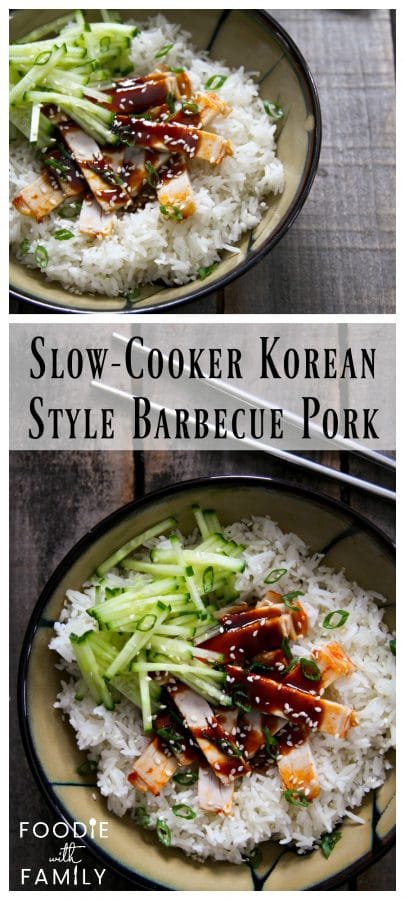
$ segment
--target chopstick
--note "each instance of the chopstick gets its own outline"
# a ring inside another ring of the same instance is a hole
[[[288,451],[270,446],[252,438],[237,439],[234,435],[230,434],[228,439],[244,445],[298,466],[314,471],[323,476],[330,477],[355,487],[369,492],[394,502],[396,498],[395,492],[381,486],[333,468],[326,466],[304,457],[300,457]],[[121,389],[107,385],[100,381],[94,379],[90,384],[99,389],[127,400],[133,401],[135,396]],[[159,412],[164,409],[168,416],[175,418],[176,414],[175,410],[158,404],[153,401],[149,401],[152,410]],[[207,423],[207,427],[211,434],[215,430],[213,424]],[[190,414],[188,421],[192,425],[196,424],[195,418]]]
[[[211,379],[203,371],[204,382],[214,389],[238,399],[253,407],[263,407],[269,409],[275,409],[276,405],[271,403],[264,398],[260,398],[236,386],[231,386],[221,379]],[[367,457],[376,463],[388,468],[396,469],[396,460],[389,457],[371,448],[337,435],[334,439],[334,444],[339,444],[342,449]],[[300,416],[283,409],[283,418],[293,426],[302,430],[303,420]],[[145,345],[135,341],[132,347],[144,353],[150,353],[152,349]],[[112,337],[126,344],[130,342],[124,335],[114,332]],[[320,436],[324,437],[322,430],[317,424],[311,423],[311,430]],[[189,374],[192,369],[184,362],[183,367],[184,373]],[[162,359],[168,363],[168,356],[162,352]]]

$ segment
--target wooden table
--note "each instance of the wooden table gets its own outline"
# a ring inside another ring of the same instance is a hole
[[[395,309],[395,243],[394,220],[395,187],[394,158],[395,147],[394,50],[391,15],[388,10],[271,10],[272,15],[287,29],[307,60],[318,86],[323,119],[323,143],[317,179],[302,212],[290,231],[264,260],[242,277],[222,291],[181,307],[179,312],[200,314],[216,312],[239,313],[393,313]],[[12,300],[11,312],[24,314],[33,310],[29,305]]]
[[[315,487],[331,496],[339,498],[367,516],[392,538],[394,533],[394,512],[392,503],[342,485],[330,479],[319,477],[315,484],[312,476],[297,468],[290,468],[260,453],[240,452],[150,452],[146,454],[126,452],[13,452],[11,456],[11,483],[12,611],[11,652],[13,685],[23,635],[37,597],[56,566],[76,541],[102,518],[134,498],[174,482],[209,474],[244,473],[283,477],[300,484]],[[14,853],[12,889],[20,890],[19,873],[22,865],[37,868],[58,852],[60,842],[45,841],[21,842],[16,834],[20,820],[53,822],[53,818],[32,777],[20,741],[16,719],[13,714],[12,733],[12,824]],[[395,890],[393,850],[370,870],[344,886],[344,890]],[[331,453],[322,455],[322,462],[380,482],[392,487],[392,475],[354,456]],[[127,881],[111,872],[103,880],[103,890],[130,890]],[[89,866],[95,865],[91,855],[87,854]],[[15,713],[14,690],[12,708]]]

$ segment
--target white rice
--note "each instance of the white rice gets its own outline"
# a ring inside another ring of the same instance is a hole
[[[188,34],[159,15],[141,27],[141,34],[133,40],[132,53],[135,74],[146,74],[156,67],[155,55],[165,44],[175,44],[163,61],[169,66],[184,66],[190,76],[194,90],[203,90],[208,77],[218,74],[228,76],[218,95],[231,105],[229,118],[214,120],[213,130],[232,142],[235,156],[225,158],[219,167],[195,159],[189,165],[197,209],[193,216],[180,224],[163,218],[157,202],[148,203],[145,208],[116,218],[115,232],[107,238],[92,240],[79,233],[77,222],[59,217],[57,210],[41,223],[22,215],[12,205],[10,215],[10,240],[15,254],[27,266],[36,267],[34,253],[38,243],[48,251],[49,263],[43,271],[46,278],[60,282],[70,291],[78,293],[87,291],[115,296],[126,293],[140,283],[150,283],[160,279],[171,285],[184,284],[196,277],[199,267],[206,267],[218,261],[222,250],[238,252],[235,246],[242,234],[256,226],[263,216],[268,194],[282,192],[284,185],[283,164],[276,158],[275,131],[259,97],[258,84],[242,69],[232,70],[193,48]],[[41,165],[27,141],[12,145],[10,157],[10,197],[14,196],[37,176]],[[61,241],[52,237],[53,231],[64,227],[75,233],[72,239]],[[23,240],[30,241],[30,252],[21,255],[20,246]]]
[[[258,842],[271,838],[283,844],[294,843],[300,853],[314,847],[322,834],[333,830],[346,814],[355,822],[358,818],[351,810],[359,806],[366,793],[382,784],[389,764],[385,753],[395,745],[394,659],[389,646],[390,635],[383,621],[382,597],[347,581],[343,572],[336,572],[323,565],[319,556],[310,556],[304,542],[294,534],[285,534],[266,516],[234,524],[224,531],[229,537],[244,544],[245,571],[237,577],[237,587],[244,596],[263,596],[269,588],[263,581],[272,568],[288,568],[281,585],[284,592],[300,589],[303,593],[301,601],[309,619],[309,635],[300,639],[293,653],[299,655],[337,639],[356,666],[355,674],[337,680],[328,691],[329,697],[355,708],[360,722],[342,740],[320,733],[311,735],[311,745],[320,782],[320,795],[305,808],[294,808],[285,800],[276,765],[265,774],[255,773],[241,780],[235,790],[234,808],[230,816],[209,814],[199,809],[196,785],[183,787],[170,781],[159,797],[136,792],[126,779],[149,740],[143,735],[140,714],[130,702],[122,701],[112,713],[88,699],[79,702],[74,699],[77,671],[68,637],[71,631],[82,633],[89,629],[89,618],[84,611],[94,603],[94,588],[88,586],[84,592],[68,591],[68,603],[55,627],[56,636],[49,645],[65,659],[63,666],[72,677],[64,683],[55,705],[65,713],[75,731],[79,747],[98,761],[98,786],[110,810],[120,816],[139,807],[147,808],[152,829],[158,818],[165,820],[171,829],[172,844],[201,859],[207,857],[239,864]],[[322,629],[322,622],[329,611],[343,608],[350,613],[346,623],[336,631]],[[193,808],[197,818],[185,822],[173,814],[172,807],[181,800]],[[109,585],[127,584],[132,575],[122,578],[115,570],[106,577]],[[157,542],[165,546],[163,538]]]

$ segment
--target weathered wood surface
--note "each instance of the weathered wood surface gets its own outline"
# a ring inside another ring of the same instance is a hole
[[[395,199],[394,150],[395,146],[394,53],[389,10],[287,10],[270,10],[292,36],[309,64],[319,91],[323,122],[323,143],[318,174],[309,197],[298,219],[289,232],[265,259],[224,291],[179,308],[177,312],[199,314],[217,312],[240,313],[391,313],[395,311],[394,207]],[[32,312],[32,307],[12,300],[11,313]]]
[[[60,841],[24,841],[24,859],[21,858],[22,845],[17,836],[18,821],[44,821],[50,824],[55,821],[32,777],[20,741],[15,712],[14,686],[19,653],[25,629],[38,596],[57,564],[76,541],[99,520],[133,498],[179,481],[211,474],[254,474],[279,476],[296,483],[316,488],[333,497],[342,499],[364,514],[390,537],[394,537],[394,512],[392,503],[339,484],[331,479],[312,475],[259,453],[233,452],[175,452],[139,454],[110,452],[100,453],[11,453],[11,598],[11,652],[13,696],[12,711],[12,844],[13,850],[12,889],[20,890],[19,873],[22,865],[35,868],[47,864],[50,856],[58,853]],[[394,890],[394,865],[392,851],[368,872],[358,878],[357,884],[346,884],[342,890]],[[311,455],[327,465],[347,470],[392,486],[392,475],[351,455],[343,457],[336,453]],[[103,890],[129,890],[126,880],[110,872],[103,880]],[[86,865],[95,865],[91,854],[86,854]]]
[[[394,152],[395,144],[394,56],[389,10],[316,10],[270,10],[297,43],[311,69],[319,91],[323,122],[323,142],[318,173],[309,197],[298,219],[289,232],[263,262],[225,290],[225,311],[229,313],[255,312],[278,313],[387,313],[395,310],[394,210],[395,198]]]

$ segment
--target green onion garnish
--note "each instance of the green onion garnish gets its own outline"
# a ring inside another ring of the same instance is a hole
[[[298,596],[303,596],[303,592],[299,591],[293,591],[281,596],[281,599],[288,608],[294,611],[299,611],[300,607],[294,606],[291,602]]]
[[[263,581],[267,584],[272,584],[278,582],[282,576],[286,574],[288,570],[285,568],[277,568],[272,570],[269,574]]]
[[[184,738],[180,734],[169,728],[162,727],[156,729],[156,734],[175,751],[180,752],[184,744]]]
[[[25,240],[22,240],[19,246],[20,253],[25,254],[29,252],[30,248],[30,241],[27,239],[23,239]]]
[[[159,173],[153,165],[148,159],[145,163],[145,169],[148,174],[147,182],[151,188],[157,189],[159,182]]]
[[[47,249],[41,245],[38,245],[35,250],[34,257],[37,264],[41,269],[45,269],[47,267],[49,259]]]
[[[308,807],[309,803],[303,791],[291,790],[286,790],[282,793],[284,797],[290,805],[298,807]]]
[[[196,814],[194,810],[189,806],[185,804],[177,804],[172,807],[172,812],[178,817],[189,820],[196,818]]]
[[[171,846],[171,831],[169,827],[165,821],[159,818],[157,821],[156,830],[157,836],[160,842],[166,847]]]
[[[134,812],[134,818],[137,823],[138,824],[143,827],[148,827],[150,820],[150,815],[144,807],[137,807]]]
[[[204,570],[203,575],[203,593],[205,594],[211,592],[213,587],[214,579],[214,571],[211,565]]]
[[[166,103],[172,115],[175,111],[175,99],[173,93],[169,91],[167,94],[166,99]]]
[[[169,207],[161,204],[159,208],[162,215],[169,219],[173,219],[180,222],[183,218],[183,214],[181,210],[177,206]]]
[[[322,624],[322,628],[331,629],[338,628],[343,626],[347,620],[349,616],[349,612],[342,610],[335,610],[327,614]],[[333,620],[336,616],[339,618],[334,622]]]
[[[182,102],[182,110],[187,114],[198,114],[200,110],[199,104],[194,101],[187,100]]]
[[[110,47],[111,41],[110,36],[106,35],[101,38],[100,43],[100,50],[104,52],[108,50]]]
[[[396,657],[396,639],[392,639],[389,643],[390,649],[393,655]]]
[[[243,690],[239,689],[233,693],[232,697],[234,706],[235,706],[244,712],[250,712],[252,708],[247,695]]]
[[[139,621],[135,629],[142,632],[147,632],[151,630],[154,626],[156,622],[157,616],[153,614],[145,614]]]
[[[293,659],[293,655],[287,638],[283,636],[281,643],[281,649],[282,649],[287,660],[289,662]]]
[[[209,266],[205,267],[199,267],[197,271],[197,277],[199,280],[203,280],[209,276],[214,270],[218,264],[219,263],[214,263]]]
[[[82,203],[81,201],[70,201],[63,206],[57,211],[57,215],[61,218],[65,218],[72,219],[76,218],[79,213],[81,209]]]
[[[39,53],[34,62],[34,65],[42,66],[46,64],[50,59],[52,55],[52,51],[51,50],[49,51],[44,51],[40,53]]]
[[[173,778],[174,781],[179,784],[188,786],[194,784],[198,779],[198,771],[187,770],[189,771],[180,772],[174,775]]]
[[[320,847],[324,856],[328,859],[332,851],[342,836],[342,832],[335,832],[332,834],[326,834],[321,838],[320,843]]]
[[[179,74],[183,74],[185,71],[184,67],[171,67],[170,70],[172,73]]]
[[[219,90],[223,85],[227,79],[227,76],[223,75],[216,74],[207,79],[205,86],[205,90]]]
[[[321,677],[321,672],[318,666],[314,660],[309,659],[305,658],[301,658],[300,661],[301,672],[306,679],[313,681],[318,681]]]
[[[96,174],[108,184],[112,186],[122,186],[124,183],[122,178],[109,167],[103,168],[90,162],[91,161],[86,160],[86,166],[92,171]]]
[[[277,750],[278,748],[278,740],[271,733],[268,726],[263,727],[263,732],[265,739],[265,748],[267,753],[274,759],[276,759],[278,754]]]
[[[289,673],[297,664],[300,660],[296,657],[292,657],[289,663],[280,673],[283,677]]]
[[[274,121],[281,120],[284,116],[284,109],[280,105],[276,103],[272,103],[264,99],[263,104],[264,108],[268,116]]]
[[[155,54],[155,59],[159,59],[167,55],[170,51],[173,48],[174,44],[168,44],[163,47]]]
[[[96,761],[92,760],[87,760],[77,767],[76,771],[78,775],[86,777],[92,774],[97,771],[98,765]]]
[[[51,156],[44,160],[44,164],[49,168],[52,169],[61,180],[66,180],[67,176],[69,173],[69,167],[65,165],[59,160]]]
[[[70,239],[74,237],[74,235],[70,230],[66,229],[58,229],[58,230],[54,232],[52,236],[58,240],[66,240]]]

